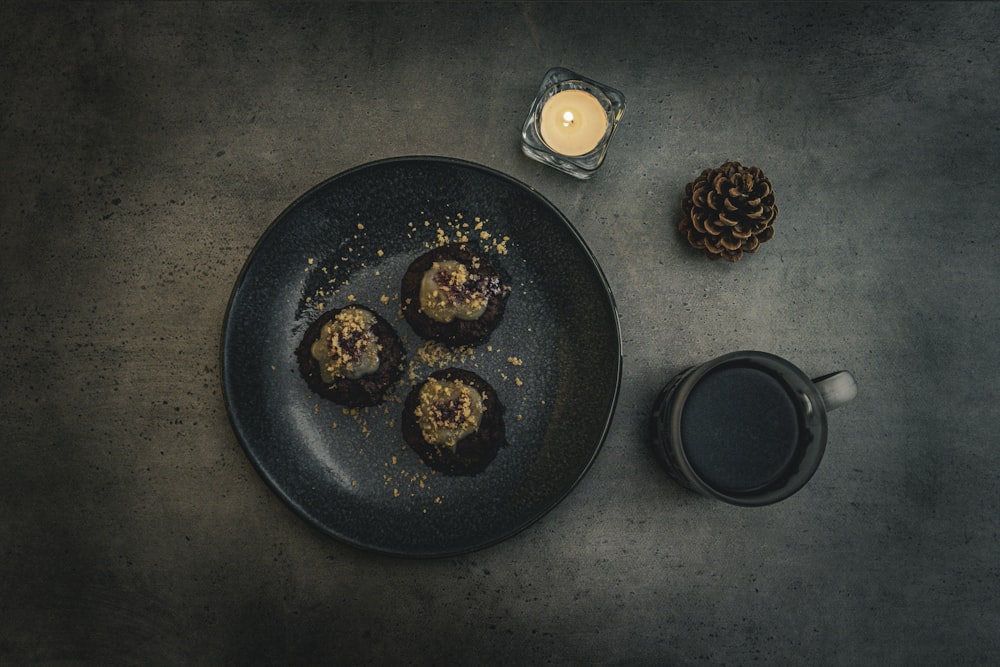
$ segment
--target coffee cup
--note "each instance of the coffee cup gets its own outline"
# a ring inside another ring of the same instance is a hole
[[[676,375],[661,391],[654,404],[650,426],[652,445],[661,463],[680,484],[700,494],[740,506],[762,506],[784,500],[802,488],[818,469],[827,442],[827,413],[857,396],[855,377],[848,371],[839,371],[811,379],[790,361],[763,351],[736,351],[687,369]]]

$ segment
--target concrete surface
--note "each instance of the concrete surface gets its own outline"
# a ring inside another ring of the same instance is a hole
[[[780,4],[404,4],[54,3],[6,2],[0,9],[0,136],[3,145],[0,344],[0,663],[13,665],[458,664],[990,664],[1000,650],[998,507],[998,252],[996,212],[1000,207],[1000,5],[994,3]],[[623,386],[611,435],[590,474],[558,508],[515,539],[467,556],[419,563],[373,556],[335,542],[303,522],[271,492],[247,461],[228,424],[219,385],[219,342],[224,311],[235,278],[261,231],[299,194],[330,175],[373,159],[410,154],[444,155],[480,162],[531,184],[572,219],[611,278],[626,344]],[[856,402],[832,414],[828,456],[807,489],[780,505],[748,511],[701,499],[678,488],[656,466],[645,441],[645,422],[656,388],[688,364],[747,347],[783,354],[814,376],[841,367],[855,371],[862,391]],[[590,182],[575,181],[520,154],[518,129],[542,74],[558,64],[622,89],[629,105],[604,167]],[[703,169],[730,159],[761,166],[774,182],[780,209],[775,238],[736,266],[707,262],[673,233],[683,186]]]

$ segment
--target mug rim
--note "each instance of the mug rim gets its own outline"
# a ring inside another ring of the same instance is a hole
[[[725,354],[685,370],[665,398],[667,408],[664,414],[670,440],[657,446],[671,448],[674,454],[672,458],[680,468],[680,472],[697,491],[735,505],[746,506],[763,506],[784,500],[803,488],[816,472],[824,455],[828,432],[826,409],[821,397],[811,379],[793,363],[775,354],[754,350],[742,350]],[[774,481],[760,489],[746,492],[736,492],[720,490],[705,480],[693,467],[687,457],[681,435],[681,417],[687,400],[698,383],[710,373],[724,366],[732,365],[738,362],[755,363],[781,382],[795,404],[797,415],[800,421],[800,429],[812,433],[814,441],[797,445],[807,449],[797,462],[788,464],[796,468],[790,472],[783,472],[780,478],[788,481],[774,489]]]

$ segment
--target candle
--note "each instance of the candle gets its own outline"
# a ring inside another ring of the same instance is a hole
[[[522,125],[521,146],[525,155],[579,179],[589,179],[604,161],[608,146],[625,109],[625,99],[620,91],[557,66],[549,70],[544,77]]]
[[[580,156],[592,151],[603,140],[608,124],[607,112],[596,97],[585,90],[567,89],[556,93],[543,104],[539,125],[539,132],[544,143],[555,152],[569,156]]]

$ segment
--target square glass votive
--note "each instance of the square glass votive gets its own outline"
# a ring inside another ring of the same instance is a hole
[[[563,68],[552,68],[545,75],[522,129],[522,150],[528,156],[580,179],[590,178],[603,162],[610,140],[625,109],[624,96],[620,91]]]

